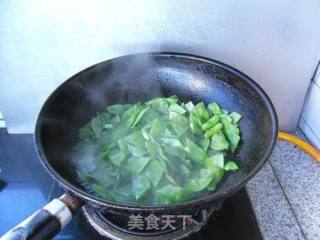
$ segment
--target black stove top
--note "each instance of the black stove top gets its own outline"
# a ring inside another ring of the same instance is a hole
[[[59,196],[63,193],[62,189],[55,183],[45,171],[41,165],[35,150],[33,140],[33,136],[29,134],[9,135],[4,129],[0,129],[0,167],[2,171],[0,174],[0,236],[52,199]],[[202,240],[209,239],[262,239],[258,225],[246,191],[243,189],[237,194],[225,201],[221,209],[214,216],[210,218],[208,224],[198,232],[191,235],[188,239]],[[93,229],[84,215],[83,211],[79,211],[72,221],[55,239],[63,240],[72,239],[102,239],[100,235]]]

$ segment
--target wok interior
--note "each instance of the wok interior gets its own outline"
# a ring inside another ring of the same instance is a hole
[[[262,161],[262,157],[272,141],[272,114],[261,94],[245,81],[246,77],[221,65],[195,58],[162,54],[147,55],[143,54],[122,57],[96,65],[79,73],[66,82],[51,95],[45,104],[39,116],[38,126],[40,150],[46,158],[47,164],[65,180],[78,188],[82,189],[81,184],[76,181],[74,168],[68,162],[67,154],[77,141],[77,131],[94,116],[96,112],[105,110],[106,106],[118,103],[130,103],[143,102],[154,97],[176,95],[184,102],[191,100],[195,102],[203,101],[207,104],[211,102],[216,102],[230,111],[235,111],[243,115],[243,119],[240,123],[241,137],[242,141],[235,157],[241,170],[227,174],[216,192],[225,192],[244,181],[250,172]]]

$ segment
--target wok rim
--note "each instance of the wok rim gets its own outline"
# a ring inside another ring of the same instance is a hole
[[[255,81],[245,74],[231,66],[222,62],[212,59],[196,55],[186,53],[170,52],[146,52],[140,53],[128,54],[97,63],[73,75],[59,85],[47,98],[43,104],[37,118],[35,129],[34,139],[38,156],[42,165],[55,181],[57,181],[65,190],[87,202],[96,204],[102,207],[108,207],[120,209],[143,211],[150,211],[173,210],[179,208],[188,207],[210,202],[216,202],[231,196],[240,190],[259,171],[269,158],[277,141],[278,123],[277,115],[274,107],[269,97],[263,89]],[[88,71],[121,58],[136,56],[139,55],[147,55],[173,57],[180,57],[209,63],[222,68],[227,71],[231,72],[252,87],[265,104],[270,115],[271,119],[271,140],[261,159],[251,171],[247,174],[243,180],[235,185],[228,191],[218,193],[214,193],[198,198],[179,203],[167,205],[158,205],[154,206],[146,205],[138,205],[114,202],[95,196],[77,187],[68,181],[62,176],[52,167],[45,154],[41,141],[41,128],[43,116],[47,109],[49,104],[53,101],[55,97],[65,85],[74,80],[78,76]]]

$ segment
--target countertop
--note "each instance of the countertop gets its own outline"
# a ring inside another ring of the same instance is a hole
[[[264,239],[301,239],[316,240],[320,239],[320,164],[306,153],[292,144],[282,141],[278,141],[271,157],[267,163],[255,177],[251,180],[247,186],[248,193],[255,211],[258,222]],[[294,134],[305,140],[307,140],[300,130]]]

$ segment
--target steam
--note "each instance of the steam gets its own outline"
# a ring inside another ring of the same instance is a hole
[[[140,101],[144,101],[151,98],[162,95],[160,84],[156,81],[154,81],[155,75],[154,70],[152,73],[150,70],[155,62],[152,54],[139,54],[128,56],[124,62],[123,59],[116,59],[112,62],[111,66],[107,68],[97,66],[94,70],[96,77],[103,79],[102,83],[99,79],[97,84],[94,79],[87,79],[88,82],[93,81],[92,84],[85,86],[80,86],[81,90],[86,92],[87,96],[92,103],[100,107],[118,103],[134,103]]]

